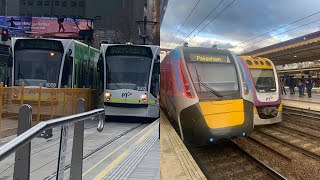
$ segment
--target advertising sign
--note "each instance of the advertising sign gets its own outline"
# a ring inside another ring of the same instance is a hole
[[[79,33],[80,30],[89,30],[93,29],[93,24],[91,20],[83,19],[64,18],[48,17],[30,17],[10,16],[4,17],[6,16],[0,16],[0,28],[9,28],[9,35],[14,36],[22,36],[27,34],[33,36],[51,37],[56,38],[72,38],[76,39],[80,38]]]

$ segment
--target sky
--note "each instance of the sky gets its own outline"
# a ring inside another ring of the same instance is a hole
[[[238,54],[250,51],[294,38],[320,30],[320,0],[227,0],[201,0],[196,7],[187,20],[183,26],[183,24],[189,14],[199,0],[169,0],[166,12],[161,27],[161,35],[160,44],[161,48],[174,48],[186,41],[190,47],[193,46],[212,47],[214,45],[221,49],[228,49]],[[205,18],[216,6],[217,8],[205,19]],[[293,24],[289,24],[303,18],[306,18]],[[263,36],[250,40],[261,35]],[[181,26],[181,31],[177,32]]]

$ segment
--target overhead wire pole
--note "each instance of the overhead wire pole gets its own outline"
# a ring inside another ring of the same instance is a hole
[[[276,34],[275,36],[286,33],[287,32],[300,28],[304,26],[309,25],[316,22],[320,21],[320,19],[317,19],[317,20],[304,24],[299,26],[292,29],[290,29],[286,31]],[[268,37],[270,38],[267,38],[254,42],[255,43],[261,42],[271,38],[273,37]],[[247,45],[245,46],[239,46],[242,48],[250,46],[251,45]]]
[[[320,13],[320,11],[317,12],[302,18],[294,21],[285,25],[284,25],[272,30],[257,36],[245,41],[239,43],[234,46],[237,46],[244,43],[255,39],[259,37],[263,36],[272,32],[283,28],[295,23],[308,18]]]
[[[212,22],[220,15],[230,6],[237,0],[234,0],[228,4],[222,11],[211,20],[201,29],[197,32],[198,33],[194,35],[187,43],[188,43],[196,36],[203,30]]]
[[[218,3],[219,4],[214,7],[216,8],[213,8],[213,10],[199,23],[188,35],[182,42],[180,42],[178,46],[182,44],[180,43],[183,43],[196,29],[210,16],[218,7],[224,0],[222,0]]]
[[[199,4],[200,0],[198,0],[198,1],[190,12],[188,16],[187,17],[178,30],[171,40],[168,46],[166,47],[170,48],[169,47],[174,39],[175,39],[176,36],[180,31],[190,16],[197,6]]]

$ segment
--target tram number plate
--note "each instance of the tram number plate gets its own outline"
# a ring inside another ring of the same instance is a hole
[[[137,90],[140,91],[146,91],[146,87],[137,87]]]
[[[56,88],[56,83],[47,83],[45,84],[47,88]]]

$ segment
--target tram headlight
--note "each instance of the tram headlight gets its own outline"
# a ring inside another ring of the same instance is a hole
[[[141,96],[141,100],[145,103],[147,102],[147,95],[146,94],[142,94]]]
[[[109,92],[107,92],[106,91],[105,96],[106,101],[110,101],[110,97],[113,95]]]

